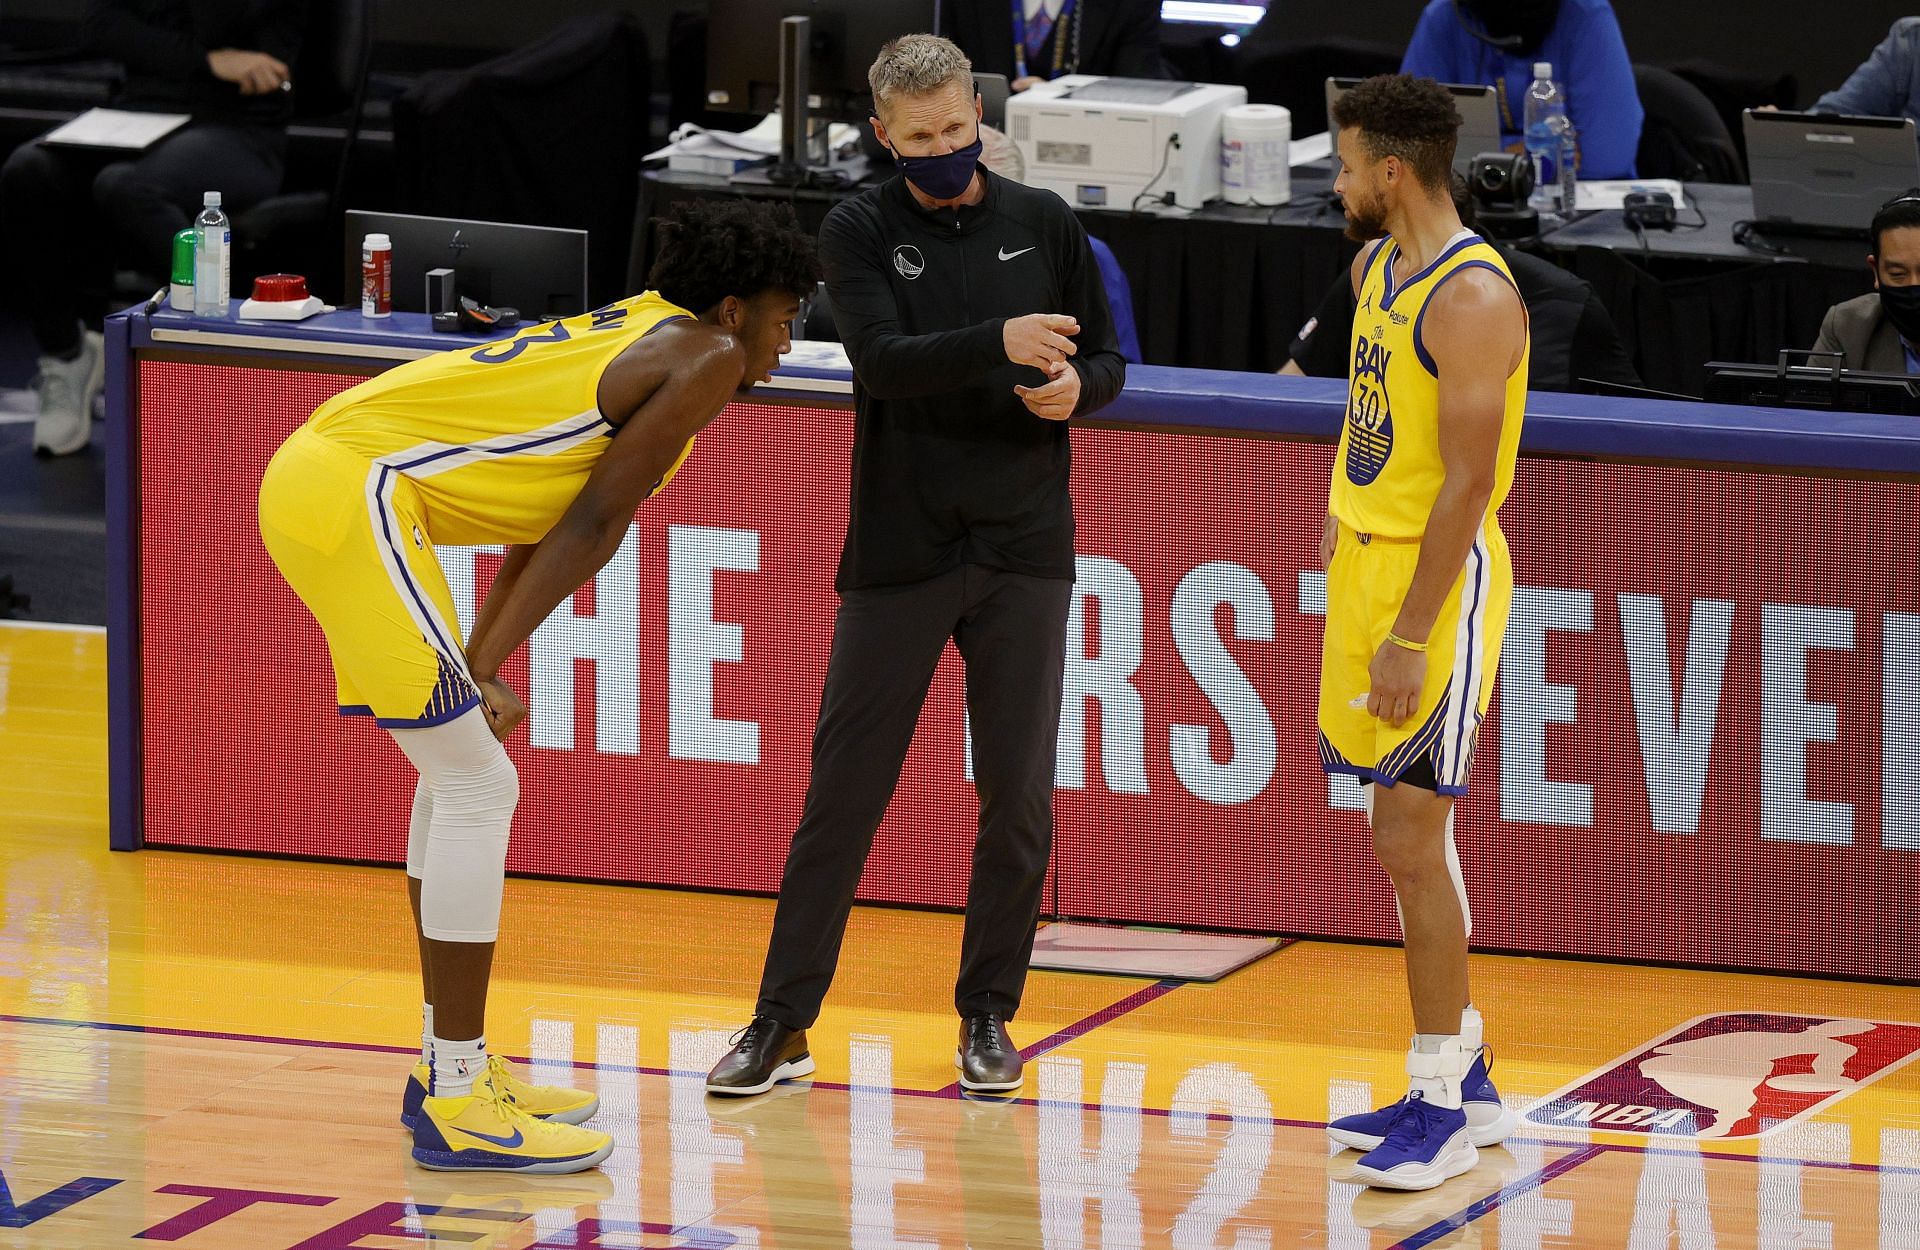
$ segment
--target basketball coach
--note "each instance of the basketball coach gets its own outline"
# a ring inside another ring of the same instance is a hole
[[[943,37],[909,34],[884,46],[870,70],[877,138],[893,152],[900,175],[836,206],[821,227],[820,249],[835,321],[853,366],[855,410],[849,526],[835,583],[840,599],[813,747],[811,782],[785,869],[755,1015],[707,1078],[710,1094],[750,1095],[815,1068],[805,1040],[833,977],[857,884],[893,791],[937,662],[950,637],[964,660],[980,814],[954,1005],[961,1019],[955,1061],[966,1089],[1009,1090],[1022,1084],[1022,1059],[1005,1029],[1020,1005],[1051,847],[1054,764],[1075,556],[1067,422],[1110,403],[1125,377],[1101,277],[1083,230],[1059,196],[998,178],[979,164],[981,108],[966,55]]]

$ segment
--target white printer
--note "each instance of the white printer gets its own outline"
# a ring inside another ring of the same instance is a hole
[[[1245,87],[1158,80],[1068,75],[1037,85],[1008,99],[1006,109],[1007,132],[1022,156],[1026,184],[1051,189],[1074,206],[1129,209],[1143,192],[1153,201],[1170,191],[1179,206],[1194,209],[1221,195],[1221,130],[1224,111],[1247,102]]]

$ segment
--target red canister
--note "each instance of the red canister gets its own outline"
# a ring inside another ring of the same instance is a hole
[[[389,236],[383,233],[365,235],[362,251],[362,297],[361,312],[363,317],[388,317],[391,313],[392,246]]]

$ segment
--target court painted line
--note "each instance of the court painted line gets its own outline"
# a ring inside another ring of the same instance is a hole
[[[1506,1185],[1496,1192],[1480,1199],[1459,1212],[1414,1233],[1394,1245],[1390,1250],[1420,1250],[1460,1230],[1470,1223],[1495,1210],[1505,1203],[1538,1189],[1562,1175],[1609,1152],[1605,1146],[1588,1145],[1548,1164],[1539,1170]]]
[[[418,1055],[418,1046],[344,1042],[252,1034],[0,1013],[0,1022],[72,1029],[149,1034],[187,1038],[399,1055]],[[1577,1151],[1589,1148],[1603,1152],[1734,1161],[1765,1166],[1787,1165],[1828,1170],[1856,1171],[1920,1177],[1920,1167],[1810,1160],[1631,1144],[1596,1144],[1518,1135],[1508,1140],[1525,1144]],[[1155,1117],[1182,1117],[1222,1123],[1251,1120],[1288,1128],[1325,1129],[1325,1121],[1216,1112],[1201,1113],[1168,1108],[1119,1106],[1107,1103],[1018,1097],[985,1099],[995,1104],[1068,1107],[1088,1112],[1128,1110]],[[838,1092],[887,1093],[902,1097],[954,1100],[965,1096],[955,1085],[933,1090],[812,1080],[805,1085]],[[578,1070],[704,1081],[706,1072],[573,1060],[567,1065]],[[508,1055],[512,1062],[532,1065],[534,1058]],[[553,1066],[545,1057],[537,1061],[544,1066]]]
[[[1023,1058],[1032,1059],[1077,1039],[1108,1023],[1166,995],[1186,982],[1176,978],[1168,978],[1143,988],[1083,1019],[1067,1026],[1037,1043],[1021,1049]]]
[[[1031,1060],[1069,1043],[1104,1025],[1164,996],[1185,983],[1179,979],[1169,978],[1143,988],[1087,1017],[1073,1023],[1036,1043],[1019,1049],[1023,1060]],[[957,1081],[937,1092],[949,1096],[959,1096],[961,1088]]]

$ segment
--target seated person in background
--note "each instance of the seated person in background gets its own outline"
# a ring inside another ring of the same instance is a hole
[[[1566,89],[1569,114],[1576,131],[1578,176],[1584,179],[1632,178],[1644,115],[1627,50],[1609,0],[1431,0],[1422,14],[1401,65],[1401,72],[1448,82],[1492,85],[1499,93],[1503,137],[1509,151],[1522,151],[1526,99],[1536,61],[1551,62],[1554,78]]]
[[[307,0],[258,4],[243,0],[92,0],[82,30],[87,47],[124,64],[129,74],[114,107],[191,114],[193,120],[143,152],[119,154],[22,144],[0,168],[0,229],[4,229],[9,293],[30,320],[40,359],[39,411],[34,434],[35,450],[56,455],[78,452],[90,442],[90,406],[103,383],[101,337],[83,328],[81,290],[90,266],[117,259],[162,281],[170,269],[172,237],[193,222],[206,191],[219,190],[228,216],[276,193],[281,183],[292,98],[289,67],[296,57],[307,19]]]
[[[1831,307],[1824,318],[1813,350],[1843,354],[1846,368],[1888,373],[1920,374],[1920,250],[1920,190],[1917,186],[1881,206],[1870,226],[1873,250],[1867,259],[1876,290]]]
[[[1160,0],[946,0],[939,32],[956,42],[968,56],[976,72],[1006,75],[1015,93],[1066,73],[1161,79],[1169,76],[1160,53]],[[1015,31],[1013,8],[1022,9],[1022,29]]]
[[[1101,275],[1103,287],[1107,293],[1118,345],[1123,358],[1130,364],[1143,363],[1132,303],[1130,283],[1115,254],[1104,240],[1090,236],[1088,241]]]
[[[1607,310],[1589,283],[1545,260],[1495,242],[1527,307],[1532,337],[1528,390],[1578,393],[1593,390],[1582,379],[1636,386],[1641,383]],[[1355,304],[1351,276],[1342,269],[1316,311],[1290,345],[1288,362],[1277,372],[1288,376],[1345,377],[1348,372]],[[1463,177],[1455,173],[1451,192],[1463,226],[1475,228],[1474,206]]]
[[[1840,87],[1821,96],[1809,110],[1815,112],[1877,116],[1902,116],[1920,121],[1920,17],[1905,17],[1894,22],[1887,36]]]
[[[1103,286],[1108,298],[1117,341],[1122,355],[1129,364],[1143,363],[1134,314],[1130,284],[1114,253],[1103,240],[1090,236],[1088,241],[1099,268]],[[1004,133],[984,124],[980,126],[982,145],[980,163],[993,173],[1014,182],[1024,182],[1024,163],[1017,147]]]

